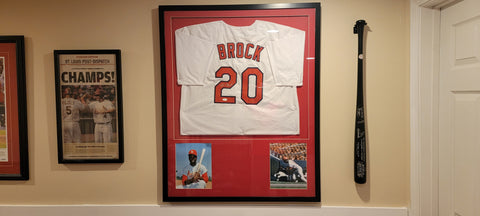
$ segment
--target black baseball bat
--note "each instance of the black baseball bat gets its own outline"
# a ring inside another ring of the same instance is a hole
[[[358,34],[358,61],[357,68],[358,72],[357,81],[357,94],[356,109],[355,130],[354,153],[354,179],[356,183],[361,184],[366,183],[367,177],[366,142],[365,123],[364,108],[363,67],[363,55],[364,31],[364,27],[367,23],[363,20],[357,20],[354,29],[354,34]]]

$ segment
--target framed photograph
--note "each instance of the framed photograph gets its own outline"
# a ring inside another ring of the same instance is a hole
[[[0,36],[0,180],[28,180],[29,176],[27,118],[26,101],[25,66],[25,49],[23,36]]]
[[[58,155],[58,163],[123,163],[124,159],[123,152],[123,134],[121,68],[121,50],[54,50],[56,97],[57,125]]]
[[[159,14],[163,111],[163,200],[167,202],[194,201],[285,201],[320,202],[319,90],[320,76],[320,3],[291,4],[225,5],[191,6],[159,6]]]

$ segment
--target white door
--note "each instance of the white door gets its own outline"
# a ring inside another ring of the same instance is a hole
[[[454,5],[441,10],[440,55],[440,86],[439,93],[440,99],[439,116],[439,211],[441,216],[480,216],[480,0],[465,0]]]

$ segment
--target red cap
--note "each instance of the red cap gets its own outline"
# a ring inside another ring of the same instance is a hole
[[[192,154],[196,156],[197,156],[197,151],[193,149],[191,149],[188,153],[189,155]]]

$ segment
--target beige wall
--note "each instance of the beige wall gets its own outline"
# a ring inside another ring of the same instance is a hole
[[[207,4],[254,3],[258,1],[164,0],[91,0],[73,1],[51,0],[0,0],[0,35],[25,35],[26,41],[27,108],[31,177],[30,181],[0,181],[0,205],[19,204],[156,204],[161,200],[161,112],[159,64],[158,5],[177,4]],[[323,0],[322,5],[321,40],[321,163],[322,205],[365,206],[387,206],[396,207],[407,206],[409,199],[409,81],[408,67],[409,27],[408,0]],[[124,114],[125,164],[84,164],[62,165],[57,163],[53,49],[122,49]],[[367,34],[366,59],[366,100],[368,123],[369,156],[370,168],[368,184],[356,186],[353,181],[353,130],[356,89],[356,52],[357,36],[353,34],[353,25],[357,19],[365,19],[371,29]],[[273,3],[264,0],[260,3]]]

